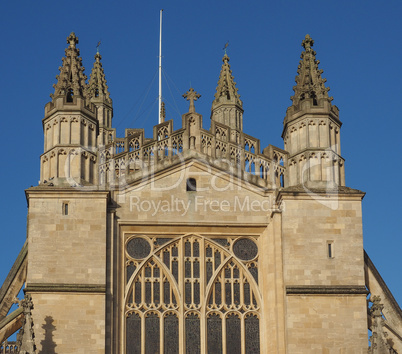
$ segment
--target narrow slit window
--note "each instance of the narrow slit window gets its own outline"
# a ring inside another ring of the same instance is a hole
[[[334,258],[334,247],[333,242],[328,242],[327,245],[328,258]]]
[[[187,180],[186,187],[186,191],[196,191],[197,189],[196,185],[196,181],[195,178],[188,178]]]
[[[68,215],[69,211],[69,207],[68,203],[63,203],[62,206],[62,211],[63,215]]]

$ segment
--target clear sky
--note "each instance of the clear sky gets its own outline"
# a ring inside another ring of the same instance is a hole
[[[364,244],[366,250],[399,303],[402,304],[401,259],[402,242],[400,225],[402,192],[400,186],[402,168],[401,153],[402,112],[401,107],[402,1],[307,1],[260,0],[202,1],[116,1],[92,0],[60,2],[59,1],[3,1],[0,6],[1,53],[0,57],[1,139],[3,150],[3,161],[0,176],[2,189],[0,218],[3,249],[0,259],[0,283],[4,280],[25,240],[27,207],[24,189],[37,185],[39,178],[39,157],[43,152],[43,134],[41,121],[44,116],[44,106],[48,101],[66,46],[66,38],[73,30],[79,38],[79,46],[88,77],[93,63],[97,42],[101,40],[100,52],[114,107],[113,125],[121,137],[125,128],[145,128],[147,137],[152,135],[152,125],[157,123],[157,86],[159,10],[164,7],[163,41],[164,97],[168,119],[174,119],[175,130],[181,126],[181,115],[188,110],[188,104],[181,96],[191,86],[203,96],[196,103],[196,110],[204,116],[204,127],[209,127],[209,115],[221,65],[224,44],[229,40],[228,56],[244,107],[244,132],[260,139],[263,147],[271,144],[284,148],[281,136],[286,109],[289,105],[304,37],[308,32],[315,41],[314,47],[335,104],[340,108],[342,154],[346,161],[346,185],[366,192],[363,205]]]

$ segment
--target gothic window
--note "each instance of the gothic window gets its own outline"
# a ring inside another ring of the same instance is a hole
[[[73,95],[74,97],[73,88],[72,90],[71,88],[67,90],[67,102],[73,102]]]
[[[260,353],[260,295],[258,285],[258,240],[250,237],[231,237],[209,238],[196,235],[186,235],[174,238],[155,236],[129,235],[125,243],[125,291],[124,306],[125,346],[127,354],[136,353]]]

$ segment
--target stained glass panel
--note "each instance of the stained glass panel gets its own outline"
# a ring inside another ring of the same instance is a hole
[[[249,239],[240,239],[235,242],[233,246],[233,251],[236,256],[237,257],[242,260],[250,260],[256,257],[258,252],[258,249],[256,243]]]
[[[251,315],[245,318],[245,335],[246,353],[249,354],[256,354],[260,353],[260,349],[259,326],[259,320],[257,316],[255,315]]]
[[[151,313],[146,316],[145,321],[145,354],[152,354],[159,353],[160,347],[160,331],[159,318],[156,313]]]
[[[212,354],[222,353],[222,321],[218,314],[211,314],[207,320],[207,353]]]
[[[142,259],[146,257],[150,254],[151,250],[151,246],[147,240],[143,238],[138,237],[130,240],[127,244],[126,248],[127,252],[132,258],[137,259]]]
[[[177,316],[174,314],[168,314],[164,319],[164,354],[174,354],[179,353],[179,322]]]
[[[194,314],[189,314],[185,320],[185,331],[186,353],[189,354],[197,354],[201,353],[200,329],[200,320],[198,316]]]
[[[130,313],[126,319],[126,354],[141,354],[141,319],[139,315],[134,313]]]
[[[241,354],[241,327],[240,318],[236,314],[232,314],[227,317],[226,322],[226,347],[227,353],[234,354]]]

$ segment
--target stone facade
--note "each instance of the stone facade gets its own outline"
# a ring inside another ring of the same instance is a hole
[[[225,53],[211,112],[211,129],[203,129],[203,118],[195,109],[198,93],[191,88],[184,96],[189,102],[189,111],[182,116],[181,127],[175,130],[162,105],[161,123],[155,126],[151,138],[146,138],[143,129],[126,128],[125,137],[118,138],[112,126],[113,109],[99,53],[96,54],[91,76],[87,84],[77,46],[78,39],[73,32],[67,39],[68,45],[52,99],[45,107],[44,130],[44,153],[41,157],[41,184],[26,191],[28,202],[28,253],[23,262],[27,264],[25,276],[27,293],[31,296],[33,307],[29,315],[35,335],[36,351],[50,353],[185,353],[368,353],[368,328],[373,331],[370,353],[382,353],[382,348],[402,352],[402,312],[363,249],[361,201],[365,193],[345,186],[344,160],[341,155],[339,109],[333,105],[312,48],[313,40],[307,35],[302,44],[303,48],[291,104],[286,113],[283,133],[284,149],[272,146],[261,147],[259,140],[243,132],[243,106],[229,63],[229,58]],[[369,314],[367,296],[370,292],[375,304]],[[8,307],[0,302],[0,312]],[[385,321],[381,314],[389,314]]]

